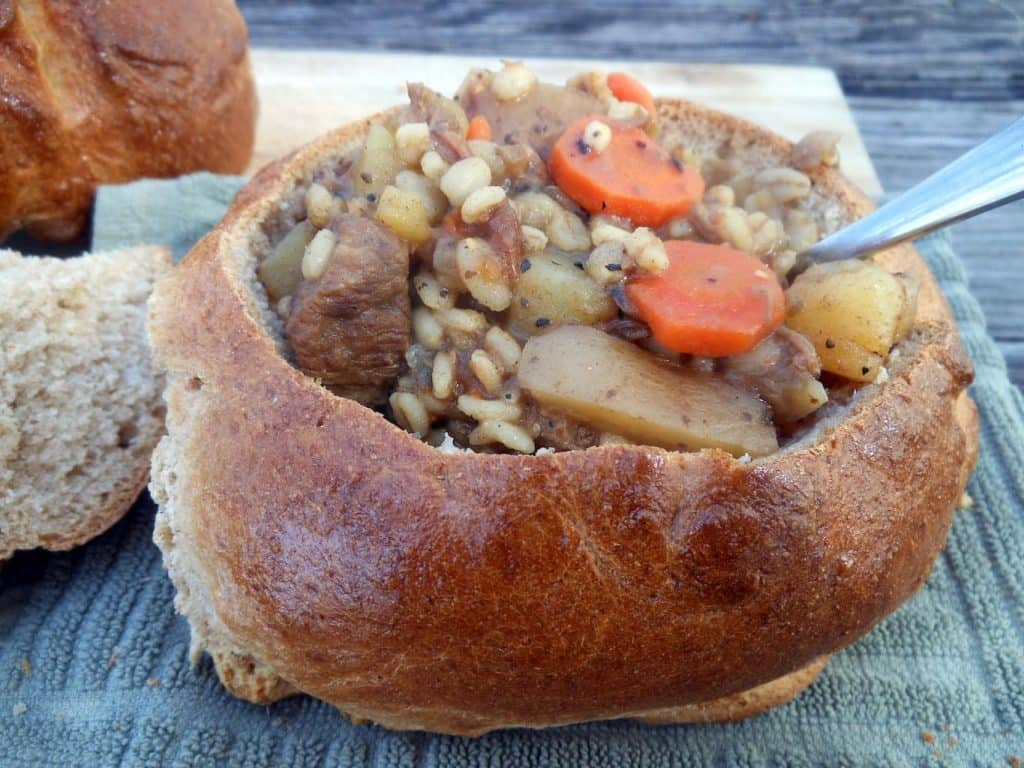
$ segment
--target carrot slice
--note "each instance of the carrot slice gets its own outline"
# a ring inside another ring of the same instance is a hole
[[[492,139],[492,128],[487,118],[483,115],[477,115],[470,120],[468,125],[467,136],[467,140],[484,140],[488,141]]]
[[[646,109],[649,115],[656,116],[656,111],[653,97],[648,89],[638,80],[623,72],[612,72],[607,75],[607,85],[616,99],[638,104]]]
[[[674,351],[704,356],[718,357],[746,353],[780,325],[785,315],[785,299],[781,286],[772,270],[754,257],[725,246],[682,241],[665,241],[670,264],[662,274],[633,277],[626,285],[627,294],[637,308],[640,318],[649,325],[656,341]]]
[[[685,214],[704,191],[704,181],[695,169],[679,165],[641,129],[619,126],[604,116],[590,116],[579,119],[568,128],[556,142],[549,159],[549,170],[557,185],[572,199],[589,212],[623,216],[639,225],[657,227],[677,216]],[[594,119],[611,127],[612,135],[610,143],[600,152],[594,150],[583,141],[584,128]]]

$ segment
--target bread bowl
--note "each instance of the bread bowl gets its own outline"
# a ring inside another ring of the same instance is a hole
[[[862,635],[921,586],[940,550],[977,451],[974,406],[963,392],[972,375],[945,302],[920,256],[910,245],[887,250],[874,260],[888,271],[915,276],[920,289],[912,329],[872,383],[829,390],[836,403],[779,436],[780,446],[752,459],[738,446],[681,451],[609,440],[578,450],[468,452],[430,445],[387,420],[376,383],[356,392],[344,378],[315,380],[289,345],[288,326],[272,305],[257,272],[286,233],[307,215],[310,183],[363,148],[373,125],[408,122],[405,110],[394,110],[332,132],[262,171],[239,196],[224,220],[157,289],[150,305],[150,336],[157,364],[167,375],[168,434],[154,454],[151,490],[160,507],[154,536],[178,591],[176,606],[191,622],[194,655],[209,652],[225,685],[239,697],[263,703],[301,692],[324,699],[352,718],[396,728],[473,735],[504,727],[540,727],[621,716],[662,723],[745,717],[786,701],[811,682],[829,655]],[[725,145],[752,168],[790,162],[794,146],[760,127],[683,101],[658,101],[658,141],[711,153]],[[832,167],[807,169],[810,185],[804,204],[825,233],[867,212],[872,204]]]
[[[0,239],[23,227],[35,238],[64,241],[76,237],[85,223],[96,186],[147,177],[169,177],[202,170],[224,173],[242,173],[251,158],[255,132],[256,96],[249,63],[246,26],[233,0],[155,0],[143,3],[126,0],[110,0],[100,3],[0,3],[0,209]]]

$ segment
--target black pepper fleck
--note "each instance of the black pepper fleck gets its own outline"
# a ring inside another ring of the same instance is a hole
[[[547,318],[538,318],[535,322],[536,327],[545,327],[549,325],[551,321]]]
[[[585,143],[582,137],[576,141],[576,147],[579,153],[583,155],[588,155],[591,151],[591,147]]]
[[[574,261],[574,266],[579,269],[582,270],[584,269],[584,265],[582,261]]]
[[[645,149],[647,148],[647,144],[645,141],[641,140],[637,140],[635,143],[637,147],[641,149]]]
[[[512,398],[512,393],[510,392],[506,393],[505,392],[504,398],[507,400],[511,400]]]
[[[447,298],[449,294],[449,289],[445,288],[441,288],[440,291],[440,296],[443,298]]]
[[[603,200],[601,202],[601,209],[604,210],[607,208],[607,201]]]
[[[367,193],[367,200],[372,203],[377,201],[377,195],[373,193],[369,193],[368,195]]]
[[[715,277],[708,277],[707,280],[708,283],[713,284],[717,283],[717,278]]]
[[[685,167],[682,161],[677,158],[671,157],[673,164],[679,172],[683,172]]]
[[[523,308],[524,306],[524,308],[529,306],[529,300],[524,297],[520,299],[520,303]]]
[[[361,180],[366,183],[371,183],[373,179],[372,175],[368,172],[362,172],[360,175]]]
[[[529,259],[524,259],[521,263],[521,271],[524,272],[528,271],[532,266],[532,264]]]
[[[608,263],[605,268],[609,271],[615,272],[622,270],[622,265],[619,263]]]
[[[861,368],[861,371],[862,375],[867,375],[870,369],[870,368],[866,366],[865,366]]]
[[[827,338],[825,344],[826,348],[831,349],[835,348],[836,345],[834,340],[830,338]]]

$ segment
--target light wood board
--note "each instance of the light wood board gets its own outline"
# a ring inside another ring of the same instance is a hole
[[[442,92],[453,93],[470,67],[497,68],[501,63],[495,58],[440,55],[315,51],[287,51],[257,48],[251,54],[261,103],[253,170],[335,127],[405,101],[405,81],[421,81]],[[655,96],[684,98],[758,122],[794,141],[813,129],[839,132],[842,170],[870,196],[881,193],[880,183],[833,71],[821,68],[757,65],[715,65],[551,59],[525,59],[541,79],[560,83],[575,72],[596,68],[628,71],[643,81]]]

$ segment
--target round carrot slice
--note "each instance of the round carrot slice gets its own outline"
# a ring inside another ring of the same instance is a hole
[[[748,351],[780,325],[785,315],[785,298],[781,287],[773,271],[756,258],[725,246],[682,241],[665,241],[670,266],[661,274],[633,277],[626,285],[627,294],[637,308],[640,319],[648,324],[656,341],[674,351],[704,356],[717,357],[741,354]]]
[[[557,185],[572,199],[589,212],[622,216],[628,218],[638,225],[658,227],[675,217],[686,214],[695,200],[700,198],[704,190],[704,181],[697,170],[679,164],[640,128],[623,127],[603,116],[591,116],[580,119],[571,125],[556,142],[549,159],[549,170]],[[595,119],[611,128],[611,141],[599,151],[584,141],[584,132],[587,125]]]
[[[653,97],[648,89],[638,80],[623,72],[612,72],[607,75],[607,85],[616,99],[638,104],[646,109],[649,115],[656,117],[656,111]]]

